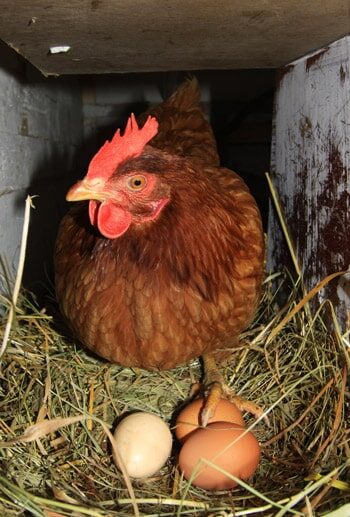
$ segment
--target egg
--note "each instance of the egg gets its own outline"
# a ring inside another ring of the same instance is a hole
[[[221,490],[234,488],[238,483],[218,470],[205,464],[198,465],[200,458],[208,460],[221,469],[243,480],[249,479],[256,470],[260,457],[260,446],[254,435],[236,424],[225,422],[214,422],[203,428],[197,430],[190,435],[181,449],[179,457],[179,469],[187,480],[191,480],[192,485],[209,490]]]
[[[139,479],[148,477],[156,473],[166,462],[170,454],[172,446],[172,435],[166,423],[158,416],[150,413],[142,412],[138,412],[125,417],[118,425],[114,433],[117,448],[125,466],[126,470],[130,477]],[[113,458],[118,468],[120,468],[118,461],[113,451]]]
[[[175,434],[178,440],[184,443],[188,438],[192,432],[193,432],[201,426],[200,416],[205,404],[205,398],[198,398],[187,405],[179,414],[176,421]],[[209,423],[219,421],[223,421],[237,424],[241,426],[245,425],[241,412],[236,405],[225,399],[221,399],[218,404],[215,413],[211,419],[209,419]]]

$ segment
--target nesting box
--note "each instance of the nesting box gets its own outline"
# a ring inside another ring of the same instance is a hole
[[[72,338],[60,335],[60,319],[46,294],[53,295],[52,255],[58,224],[68,207],[64,198],[69,187],[85,175],[90,159],[105,140],[124,124],[127,116],[167,97],[190,71],[195,73],[201,86],[205,108],[217,137],[222,163],[245,178],[260,207],[268,239],[268,271],[294,269],[275,207],[270,202],[264,173],[269,169],[306,291],[311,289],[327,275],[350,268],[349,208],[350,156],[350,49],[348,0],[278,0],[204,0],[200,2],[164,0],[74,0],[57,2],[0,0],[0,169],[0,292],[13,288],[3,273],[3,261],[13,273],[17,269],[26,194],[33,197],[23,285],[38,294],[44,292],[51,316],[31,304],[31,296],[20,298],[16,312],[9,309],[1,355],[1,467],[0,484],[2,515],[28,514],[43,515],[131,515],[152,508],[152,514],[247,515],[256,512],[309,514],[346,503],[349,485],[345,480],[349,446],[345,413],[347,403],[346,334],[333,341],[321,325],[303,325],[310,312],[301,311],[282,334],[276,323],[274,297],[260,310],[256,322],[243,337],[254,344],[238,348],[223,367],[225,378],[239,394],[260,402],[273,422],[267,430],[260,419],[254,423],[263,449],[259,492],[254,489],[238,498],[232,493],[195,496],[176,469],[176,458],[152,478],[134,483],[112,469],[105,434],[123,412],[141,408],[161,413],[171,423],[193,380],[200,379],[200,363],[195,361],[163,374],[102,363]],[[315,296],[314,311],[327,297],[332,301],[342,330],[349,328],[350,286],[347,274],[336,278]],[[198,316],[193,316],[192,333],[197,336]],[[11,305],[1,296],[1,310]],[[19,317],[10,330],[13,312]],[[75,301],[84,298],[77,288]],[[328,516],[341,515],[342,508]]]

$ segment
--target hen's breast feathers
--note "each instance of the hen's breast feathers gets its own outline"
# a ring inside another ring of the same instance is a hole
[[[152,146],[176,155],[192,159],[205,165],[211,166],[215,166],[219,165],[219,159],[216,142],[212,129],[203,112],[200,102],[200,89],[196,79],[188,79],[179,87],[169,99],[158,105],[150,109],[138,119],[142,124],[150,114],[156,117],[159,123],[159,132],[151,141]]]

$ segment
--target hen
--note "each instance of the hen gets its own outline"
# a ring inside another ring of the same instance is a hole
[[[259,300],[263,273],[264,243],[261,221],[257,206],[242,179],[232,171],[220,167],[213,133],[199,104],[200,92],[197,81],[193,79],[187,81],[167,100],[140,118],[141,129],[132,114],[122,137],[118,130],[111,141],[106,143],[93,158],[84,179],[73,186],[67,194],[67,201],[90,200],[74,206],[61,222],[55,249],[56,290],[62,313],[75,334],[84,345],[109,361],[127,366],[149,369],[169,369],[203,355],[206,383],[212,389],[203,417],[204,425],[212,413],[224,387],[214,359],[215,352],[236,347],[239,335],[251,321]],[[237,399],[241,407],[259,412],[253,404]]]

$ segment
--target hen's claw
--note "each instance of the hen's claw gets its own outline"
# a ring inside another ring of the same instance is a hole
[[[204,407],[201,413],[201,426],[206,427],[209,421],[215,414],[216,408],[221,398],[222,398],[223,390],[221,383],[217,382],[213,382],[209,389],[209,393],[207,394]]]
[[[215,415],[216,408],[221,398],[225,398],[237,406],[241,411],[245,411],[251,413],[258,419],[262,417],[267,425],[270,425],[268,417],[264,413],[263,409],[253,402],[244,399],[232,393],[231,389],[225,384],[212,355],[204,355],[203,359],[205,374],[205,384],[208,388],[205,404],[201,414],[201,423],[205,428],[210,419]]]
[[[267,415],[264,414],[264,410],[257,405],[253,402],[240,397],[236,395],[231,394],[228,398],[231,402],[235,404],[241,411],[245,411],[251,413],[256,419],[263,418],[267,426],[271,426]]]

